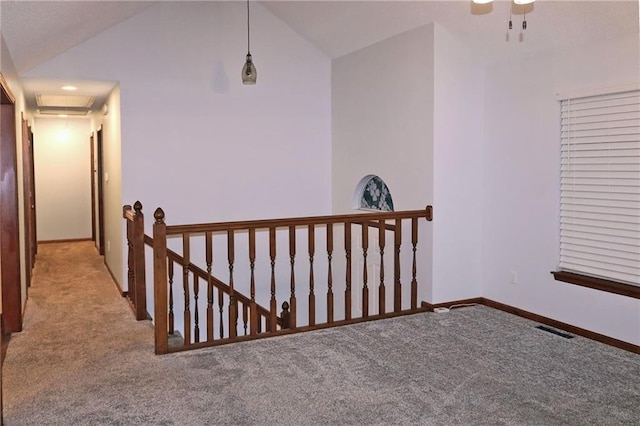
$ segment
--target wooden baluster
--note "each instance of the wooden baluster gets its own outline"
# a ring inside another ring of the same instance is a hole
[[[401,249],[402,225],[402,219],[396,219],[395,223],[394,236],[395,251],[394,258],[394,312],[400,312],[402,309],[402,296],[401,273],[400,253]],[[416,309],[413,306],[412,309]],[[416,299],[417,301],[417,294]]]
[[[271,270],[271,288],[270,311],[270,315],[271,315],[269,323],[271,333],[277,331],[277,314],[276,291],[275,269],[276,249],[276,229],[272,226],[269,230],[269,244],[270,248]]]
[[[169,334],[174,334],[175,330],[174,311],[173,289],[174,275],[174,262],[168,258],[168,267],[169,289],[169,308],[168,319],[169,327],[168,325]]]
[[[189,279],[189,268],[188,266],[190,262],[190,246],[189,242],[190,234],[186,232],[183,236],[183,281],[184,303],[184,344],[187,345],[191,343],[191,321],[190,302]]]
[[[346,266],[345,281],[346,285],[345,292],[345,319],[349,321],[352,317],[352,306],[351,283],[352,275],[351,252],[352,252],[351,247],[352,243],[351,232],[351,223],[346,221],[344,225],[345,237],[345,246]]]
[[[127,219],[127,214],[125,214],[133,208],[129,205],[125,205],[123,208],[123,215],[126,220],[126,226],[127,248],[128,246],[127,255],[127,274],[128,294],[128,298],[135,304],[134,298],[135,292],[135,284],[134,273],[135,269],[134,262],[133,229],[133,222]]]
[[[413,253],[412,270],[411,293],[411,309],[417,309],[417,282],[416,277],[417,271],[416,252],[416,248],[418,241],[418,218],[412,218],[412,249]]]
[[[193,273],[194,285],[194,342],[198,343],[200,341],[199,334],[200,336],[199,321],[198,301],[199,291],[199,279],[197,275]]]
[[[250,333],[252,336],[259,333],[259,325],[260,321],[258,317],[257,306],[255,299],[255,258],[256,254],[255,245],[255,228],[251,228],[249,231],[249,249],[250,271],[250,296],[251,300],[250,305]]]
[[[153,226],[154,276],[154,301],[155,323],[154,333],[155,349],[155,354],[164,354],[168,352],[167,303],[167,256],[166,225],[164,221],[165,216],[163,210],[159,208],[154,213],[155,222]]]
[[[362,300],[362,307],[363,317],[368,317],[369,313],[368,305],[369,301],[368,277],[367,262],[368,240],[368,225],[366,221],[362,225],[362,240],[363,262],[363,277]]]
[[[295,283],[295,266],[296,244],[296,230],[295,226],[289,226],[289,250],[291,270],[290,275],[290,328],[295,329],[296,327],[296,306]]]
[[[206,257],[207,273],[207,308],[206,312],[207,322],[207,341],[214,341],[214,323],[213,304],[214,292],[212,280],[212,271],[213,251],[212,232],[206,232],[205,235]]]
[[[327,232],[327,242],[328,272],[328,276],[327,280],[328,284],[327,299],[327,323],[332,323],[334,320],[334,300],[333,289],[332,266],[333,240],[333,223],[328,223],[326,228]]]
[[[248,329],[249,311],[249,307],[246,303],[242,303],[242,309],[243,325],[244,335],[248,335]]]
[[[384,247],[385,249],[386,224],[385,220],[380,220],[378,224],[378,237],[380,256],[380,282],[378,290],[378,314],[382,315],[386,312],[385,287],[384,280],[385,276],[384,261]]]
[[[315,250],[315,232],[314,225],[310,224],[308,227],[308,247],[310,268],[309,275],[309,325],[314,326],[316,321],[315,308],[314,280],[314,271],[313,266]]]
[[[232,230],[227,231],[228,253],[229,275],[229,337],[233,338],[237,336],[237,320],[238,316],[237,311],[237,306],[235,297],[233,277],[234,259],[234,231]]]
[[[282,320],[282,327],[283,329],[287,329],[291,328],[291,315],[289,311],[289,303],[285,301],[282,305],[282,311],[280,315],[280,316]]]
[[[218,296],[219,318],[219,335],[221,339],[224,338],[224,316],[223,312],[224,308],[224,293],[222,289],[218,288]]]
[[[134,295],[136,314],[136,320],[145,320],[148,318],[146,301],[146,280],[145,261],[144,222],[144,216],[142,212],[142,205],[139,200],[134,203],[134,210],[135,212],[133,226],[133,254],[134,258],[133,262],[134,268]]]

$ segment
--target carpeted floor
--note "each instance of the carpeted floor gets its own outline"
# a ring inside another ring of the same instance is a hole
[[[430,313],[159,357],[153,354],[153,332],[150,322],[136,322],[125,300],[119,296],[91,243],[41,244],[26,312],[24,331],[12,337],[3,371],[6,425],[81,424],[175,424],[336,425],[413,424],[436,425],[475,424],[498,425],[599,425],[640,424],[640,356],[578,337],[569,340],[535,328],[535,323],[481,306],[458,309],[445,314]]]

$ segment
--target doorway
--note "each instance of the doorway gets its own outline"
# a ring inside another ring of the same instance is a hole
[[[35,191],[34,159],[33,140],[33,134],[23,114],[22,119],[22,133],[23,174],[24,202],[23,209],[25,230],[24,235],[25,256],[26,268],[25,282],[28,288],[31,284],[31,277],[37,251],[36,220]]]
[[[0,74],[0,174],[1,178],[0,183],[0,260],[1,268],[0,275],[2,290],[2,333],[7,334],[22,331],[22,307],[20,265],[18,199],[17,176],[17,141],[15,103],[15,99],[3,77]]]
[[[100,256],[105,254],[105,241],[104,218],[104,205],[103,200],[104,194],[103,181],[104,177],[103,164],[103,130],[102,125],[97,132],[96,139],[97,162],[96,171],[96,178],[92,181],[97,183],[98,220],[98,248]]]

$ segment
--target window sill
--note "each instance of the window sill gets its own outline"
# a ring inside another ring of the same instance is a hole
[[[554,271],[550,272],[554,275],[555,280],[573,284],[594,289],[625,296],[640,299],[640,287],[604,279],[591,277],[575,273],[560,271]]]

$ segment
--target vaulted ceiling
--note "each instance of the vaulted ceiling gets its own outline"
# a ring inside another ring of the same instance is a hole
[[[429,1],[286,1],[259,1],[262,6],[331,58],[336,58],[395,35],[428,23],[436,22],[464,36],[488,62],[506,55],[529,55],[552,49],[558,49],[638,33],[639,19],[638,0],[618,1],[563,1],[541,0],[527,7],[513,6],[514,31],[507,31],[511,2],[498,0],[488,5],[476,5],[469,0]],[[1,0],[0,5],[0,28],[19,75],[107,29],[154,5],[158,1],[26,1]],[[520,29],[525,12],[529,28],[523,33]],[[31,82],[27,89],[37,88],[39,82]]]

